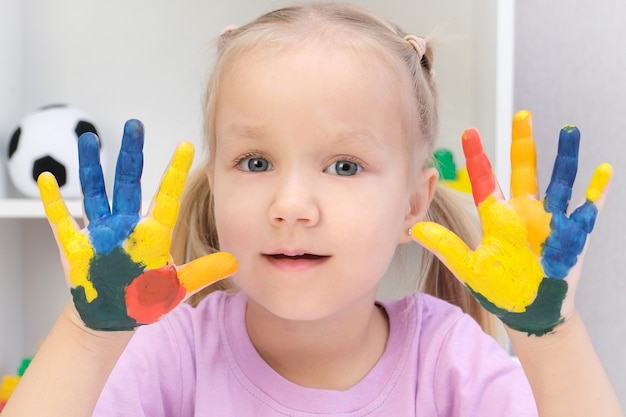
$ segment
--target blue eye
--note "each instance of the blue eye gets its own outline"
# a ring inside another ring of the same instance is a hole
[[[262,172],[271,170],[273,168],[269,161],[264,158],[258,157],[247,157],[237,162],[238,167],[244,171],[253,172]]]
[[[346,160],[340,160],[335,162],[328,167],[325,172],[342,176],[353,176],[361,172],[362,172],[363,168],[358,164],[354,162]]]

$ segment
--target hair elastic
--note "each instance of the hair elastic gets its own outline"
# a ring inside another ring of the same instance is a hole
[[[226,35],[235,30],[238,29],[238,26],[233,24],[230,24],[223,29],[221,33],[221,36]]]
[[[409,35],[404,36],[404,40],[405,40],[409,43],[410,43],[417,53],[419,61],[422,59],[426,51],[426,42],[424,38],[418,37],[414,35]]]

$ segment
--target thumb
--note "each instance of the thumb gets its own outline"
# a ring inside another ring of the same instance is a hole
[[[424,221],[415,224],[411,230],[412,235],[416,241],[429,250],[443,262],[461,281],[465,282],[467,267],[470,264],[469,259],[472,255],[471,249],[454,233],[438,223]]]
[[[178,277],[188,294],[196,292],[204,287],[229,276],[235,273],[238,267],[236,259],[230,253],[224,252],[216,252],[218,253],[209,254],[194,260],[178,268]]]

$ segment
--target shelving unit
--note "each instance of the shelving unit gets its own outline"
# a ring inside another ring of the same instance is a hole
[[[146,127],[143,185],[145,196],[150,199],[178,141],[185,139],[194,143],[199,154],[202,141],[202,99],[213,48],[211,41],[229,24],[242,24],[278,5],[275,1],[236,0],[231,2],[152,2],[147,0],[102,2],[13,0],[2,0],[0,16],[0,124],[0,146],[4,144],[20,117],[40,106],[53,103],[71,104],[89,113],[97,123],[108,159],[105,174],[111,173],[125,119],[141,119]],[[509,85],[498,85],[509,68],[496,63],[498,30],[513,28],[512,22],[501,22],[500,5],[510,2],[467,2],[460,0],[408,3],[403,1],[353,0],[402,25],[405,30],[421,35],[442,29],[453,40],[438,47],[435,65],[440,86],[441,112],[441,146],[459,150],[460,134],[467,127],[476,126],[484,136],[487,153],[493,157],[496,147],[491,141],[502,121],[510,125]],[[4,148],[0,152],[0,295],[0,374],[13,373],[23,357],[32,355],[41,339],[45,336],[69,297],[54,240],[39,200],[19,198],[11,192],[5,171]],[[68,206],[73,217],[83,217],[80,201],[69,201]]]
[[[9,198],[5,199],[0,199],[0,219],[41,219],[45,218],[44,208],[43,207],[42,202],[36,199],[14,198]],[[65,202],[71,215],[76,218],[82,217],[82,211],[81,202],[78,200],[69,200]]]

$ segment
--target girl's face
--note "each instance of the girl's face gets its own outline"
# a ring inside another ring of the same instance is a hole
[[[216,145],[214,151],[215,163],[211,178],[220,248],[233,254],[238,259],[239,269],[234,279],[251,300],[279,317],[292,320],[312,320],[327,317],[357,303],[372,303],[378,283],[388,266],[397,244],[409,240],[407,231],[425,212],[436,176],[428,169],[415,181],[409,181],[408,128],[405,91],[411,88],[407,81],[392,72],[374,57],[357,59],[354,54],[313,45],[300,48],[290,48],[278,53],[263,48],[252,57],[240,58],[220,84],[215,115]],[[417,190],[408,188],[417,182]]]

